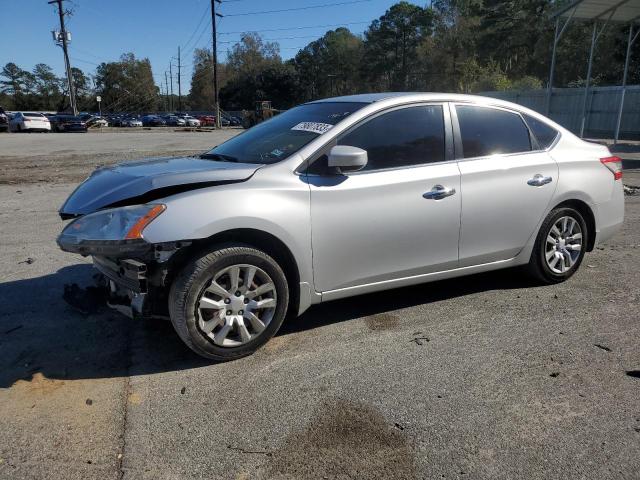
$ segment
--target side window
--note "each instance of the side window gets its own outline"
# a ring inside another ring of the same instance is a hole
[[[532,151],[531,142],[528,129],[518,114],[492,108],[463,105],[456,105],[456,111],[461,133],[464,158],[481,157],[496,154],[514,153]]]
[[[338,140],[338,145],[347,145],[362,148],[368,152],[368,164],[363,170],[373,170],[415,165],[443,161],[445,157],[445,134],[442,105],[409,107],[396,110],[380,115],[351,131]]]
[[[557,130],[543,122],[529,115],[523,114],[524,117],[527,124],[533,133],[539,144],[542,149],[548,148],[555,140],[558,134]]]

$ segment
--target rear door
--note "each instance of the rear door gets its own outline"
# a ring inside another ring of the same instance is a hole
[[[534,231],[552,198],[558,178],[558,166],[548,153],[541,149],[519,113],[508,109],[467,104],[456,104],[452,112],[461,179],[462,204],[461,211],[460,266],[474,265],[512,258],[522,249]]]
[[[326,156],[321,154],[311,166],[307,176],[311,191],[312,241],[315,289],[323,292],[454,268],[457,264],[460,221],[460,174],[453,156],[451,125],[447,104],[405,106],[380,113],[360,123],[340,137],[337,143],[361,148],[368,151],[368,165],[361,171],[343,175],[325,171]],[[449,190],[446,195],[429,194],[437,185]]]

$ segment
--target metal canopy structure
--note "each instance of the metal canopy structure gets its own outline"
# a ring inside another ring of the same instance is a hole
[[[622,84],[622,89],[615,129],[615,142],[618,141],[622,116],[629,63],[632,46],[638,38],[640,31],[640,0],[574,0],[553,15],[556,20],[556,24],[549,80],[547,88],[546,112],[549,116],[556,59],[556,49],[562,35],[572,20],[593,21],[593,27],[587,71],[580,130],[580,137],[584,137],[587,103],[591,78],[594,53],[601,35],[609,24],[613,23],[620,24],[629,24],[629,32]]]
[[[554,16],[563,16],[567,17],[573,14],[573,18],[586,20],[607,19],[611,14],[610,21],[620,23],[627,23],[640,17],[640,2],[628,0],[627,1],[613,0],[583,0],[572,2],[554,14]]]

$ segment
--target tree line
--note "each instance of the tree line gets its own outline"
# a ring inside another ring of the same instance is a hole
[[[370,24],[361,35],[342,27],[330,30],[298,51],[294,58],[282,60],[278,43],[267,40],[257,33],[246,32],[232,48],[225,62],[218,64],[221,106],[228,110],[250,109],[257,100],[271,100],[276,108],[286,108],[311,99],[356,93],[383,91],[431,91],[473,93],[494,90],[542,88],[547,81],[555,24],[550,14],[563,2],[549,0],[434,0],[429,6],[423,7],[403,1],[397,3]],[[80,110],[96,110],[95,95],[102,95],[104,111],[124,111],[147,112],[167,109],[178,102],[162,94],[154,82],[150,61],[127,52],[118,61],[99,64],[94,74],[88,75],[77,68],[72,69]],[[46,64],[38,64],[30,73],[9,62],[0,72],[0,104],[9,109],[61,110],[66,108],[66,79],[57,78]],[[572,21],[559,44],[555,86],[575,87],[584,85],[592,25],[585,22]],[[603,32],[594,61],[593,85],[609,85],[621,83],[628,30],[627,26],[612,24]],[[212,55],[210,49],[194,49],[190,92],[182,100],[184,110],[211,110],[214,105]],[[640,83],[640,55],[636,51],[631,59],[628,83]]]

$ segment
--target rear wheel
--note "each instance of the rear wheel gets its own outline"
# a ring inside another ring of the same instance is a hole
[[[579,267],[584,257],[588,233],[585,220],[577,210],[565,206],[551,211],[540,228],[528,267],[532,275],[543,282],[549,284],[562,282],[572,276]]]
[[[180,338],[194,351],[204,357],[220,361],[232,360],[251,354],[270,339],[279,329],[285,317],[289,300],[288,286],[285,275],[279,265],[266,253],[248,246],[230,246],[216,249],[190,262],[175,279],[169,293],[169,308],[171,320]]]

